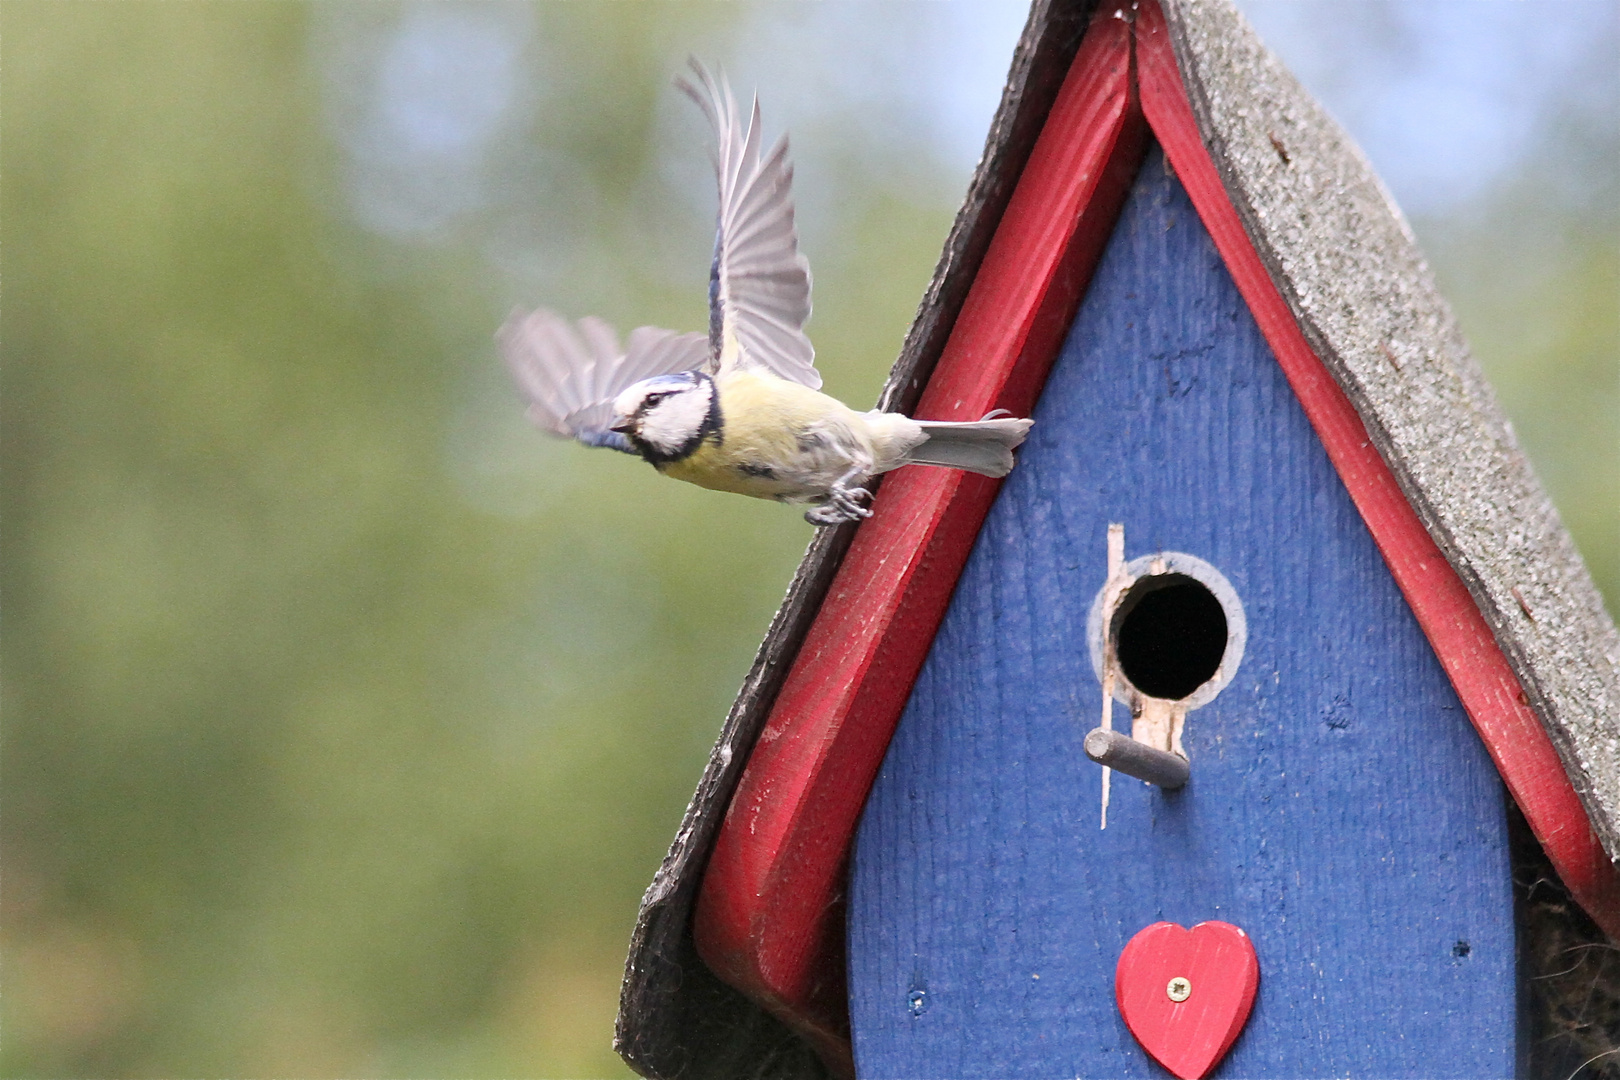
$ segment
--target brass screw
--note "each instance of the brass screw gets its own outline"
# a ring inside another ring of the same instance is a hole
[[[1192,989],[1190,981],[1186,978],[1178,976],[1171,979],[1167,985],[1166,992],[1170,1000],[1177,1003],[1184,1002],[1191,994]]]

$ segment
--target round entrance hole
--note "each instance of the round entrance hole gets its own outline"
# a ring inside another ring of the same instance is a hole
[[[1114,640],[1121,673],[1144,695],[1170,700],[1184,699],[1217,674],[1228,646],[1228,621],[1221,602],[1202,581],[1185,574],[1168,573],[1142,577],[1122,598],[1113,621]]]

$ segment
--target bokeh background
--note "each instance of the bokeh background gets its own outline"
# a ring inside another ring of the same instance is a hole
[[[700,329],[713,197],[701,118],[669,85],[688,52],[725,65],[740,88],[760,87],[769,130],[793,130],[803,244],[817,274],[813,334],[830,391],[858,405],[872,400],[899,345],[975,163],[1025,11],[1019,3],[107,4],[7,2],[0,6],[0,421],[3,758],[0,913],[6,1077],[545,1077],[625,1075],[608,1044],[624,948],[635,910],[810,530],[793,510],[665,482],[631,459],[548,441],[527,426],[493,351],[491,333],[515,303]],[[1620,577],[1620,4],[1602,3],[1246,3],[1259,30],[1362,143],[1409,214],[1521,438],[1615,609]]]

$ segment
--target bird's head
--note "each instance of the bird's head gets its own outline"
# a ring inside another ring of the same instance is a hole
[[[694,371],[654,377],[634,384],[618,395],[613,402],[614,418],[611,430],[625,435],[643,457],[655,464],[677,461],[695,452],[708,437],[720,438],[721,416],[713,380],[705,373]]]

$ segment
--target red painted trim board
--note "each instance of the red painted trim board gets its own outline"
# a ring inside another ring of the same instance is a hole
[[[696,947],[709,968],[808,1037],[831,1066],[849,1072],[848,1018],[843,965],[843,893],[849,844],[868,790],[999,484],[952,470],[907,467],[887,477],[833,582],[747,764],[707,868],[694,921]],[[1146,148],[1146,130],[1131,93],[1129,25],[1109,14],[1090,26],[990,245],[916,414],[934,419],[975,419],[997,407],[1028,415],[1124,201]]]
[[[1509,789],[1572,895],[1611,937],[1620,938],[1620,873],[1604,852],[1554,748],[1471,595],[1420,520],[1368,435],[1358,412],[1307,341],[1252,244],[1205,147],[1176,63],[1164,18],[1156,0],[1142,0],[1136,22],[1136,49],[1141,103],[1150,124],[1329,455]]]

